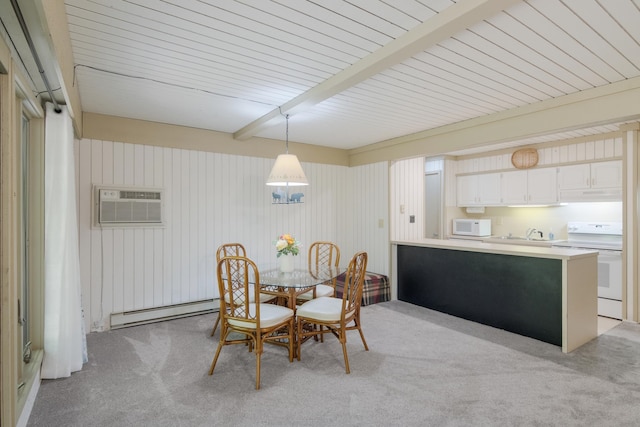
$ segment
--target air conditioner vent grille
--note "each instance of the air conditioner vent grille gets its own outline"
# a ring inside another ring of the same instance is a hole
[[[143,199],[160,200],[161,198],[160,192],[144,191],[128,191],[120,190],[120,199],[132,199],[139,200]]]
[[[153,191],[149,189],[130,189],[100,187],[96,189],[95,193],[96,197],[96,201],[94,205],[96,209],[96,225],[101,226],[146,226],[161,225],[163,221],[162,194],[161,190]]]

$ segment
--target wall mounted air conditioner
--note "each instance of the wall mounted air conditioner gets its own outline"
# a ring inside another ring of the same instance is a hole
[[[132,187],[114,187],[94,186],[94,213],[95,225],[99,227],[109,226],[113,227],[124,226],[163,226],[163,191],[158,189]]]

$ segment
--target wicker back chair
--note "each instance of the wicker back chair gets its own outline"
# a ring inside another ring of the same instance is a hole
[[[243,245],[239,243],[227,243],[219,246],[216,252],[216,264],[224,257],[229,256],[246,256],[246,251]],[[213,336],[219,324],[221,316],[219,311],[216,318],[214,325],[209,336]],[[223,307],[222,301],[220,309],[221,311]],[[224,295],[220,294],[221,301]]]
[[[334,243],[326,241],[318,241],[311,244],[308,253],[308,265],[311,272],[315,269],[326,266],[338,267],[340,260],[340,251],[338,246]],[[301,304],[314,298],[325,296],[334,296],[336,287],[336,278],[316,286],[313,290],[302,294],[297,297],[297,302]]]
[[[223,346],[235,344],[248,344],[256,355],[256,389],[260,389],[260,366],[264,343],[269,342],[279,345],[288,347],[289,361],[293,362],[294,346],[294,312],[290,308],[271,304],[262,304],[260,300],[260,281],[258,269],[254,262],[244,256],[230,256],[221,258],[217,265],[217,274],[220,294],[225,296],[221,300],[221,326],[220,340],[208,374],[212,375],[217,361]],[[230,332],[237,332],[235,339],[230,337]]]
[[[343,294],[342,298],[328,297],[321,297],[313,299],[301,305],[297,310],[297,343],[301,343],[310,336],[323,335],[330,332],[337,337],[342,344],[346,373],[350,374],[350,370],[346,345],[346,332],[350,330],[358,330],[365,349],[369,351],[361,328],[360,315],[360,308],[368,256],[366,252],[358,252],[353,256],[346,273]],[[300,344],[297,350],[297,359],[301,359],[301,348]]]

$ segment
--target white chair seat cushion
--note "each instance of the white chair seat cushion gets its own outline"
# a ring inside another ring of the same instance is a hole
[[[316,298],[323,297],[330,297],[334,295],[334,288],[331,286],[322,284],[318,284],[315,289],[316,294]],[[313,299],[313,290],[312,290],[298,296],[297,298],[303,300],[309,300]]]
[[[339,321],[342,313],[342,298],[328,297],[318,297],[302,304],[297,310],[297,316],[312,319],[324,321]],[[349,312],[347,316],[352,315]]]
[[[260,305],[260,327],[265,328],[273,326],[283,322],[294,316],[293,310],[289,308],[272,304]],[[248,328],[255,328],[256,324],[254,322],[250,322],[233,319],[229,319],[229,324],[239,327]],[[249,306],[250,315],[255,316],[255,304],[251,303]]]

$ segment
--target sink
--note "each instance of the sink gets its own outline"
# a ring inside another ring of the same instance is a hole
[[[484,239],[483,241],[487,243],[497,243],[519,245],[538,246],[551,247],[552,241],[542,238],[533,238],[527,239],[526,237],[516,236],[495,236]]]
[[[541,241],[541,242],[545,241],[549,241],[548,239],[540,238],[531,238],[527,239],[526,237],[512,236],[501,236],[497,237],[491,237],[493,238],[507,240],[515,240],[534,241]]]

